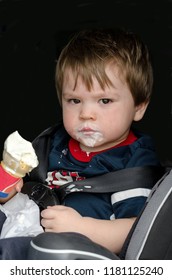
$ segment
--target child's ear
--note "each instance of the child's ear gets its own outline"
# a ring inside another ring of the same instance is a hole
[[[146,103],[142,103],[135,107],[135,115],[133,120],[136,121],[138,121],[142,119],[149,103],[150,102],[144,102]]]

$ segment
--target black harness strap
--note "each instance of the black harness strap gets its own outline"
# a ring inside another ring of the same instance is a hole
[[[160,179],[165,172],[165,168],[161,166],[146,166],[142,167],[137,167],[127,168],[107,173],[103,175],[97,176],[83,180],[71,182],[63,185],[59,188],[55,190],[57,194],[61,201],[64,199],[67,194],[80,191],[81,192],[104,193],[111,193],[137,188],[147,188],[149,189],[153,187],[156,182]]]

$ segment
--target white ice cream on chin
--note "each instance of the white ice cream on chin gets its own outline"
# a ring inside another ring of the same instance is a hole
[[[87,135],[81,132],[78,132],[76,135],[78,141],[81,141],[82,139],[82,143],[83,142],[85,146],[90,147],[94,147],[96,143],[101,142],[103,139],[103,135],[99,132],[94,132],[90,135]]]
[[[76,137],[79,142],[81,142],[82,141],[85,146],[90,147],[94,147],[95,145],[103,140],[103,135],[102,133],[98,131],[97,127],[88,124],[84,124],[86,125],[79,127],[76,131]]]
[[[37,167],[38,163],[38,159],[34,149],[31,142],[28,141],[21,137],[17,130],[8,136],[4,143],[3,159],[1,163],[4,168],[11,173],[17,176],[22,177],[26,175],[26,173],[30,172],[33,168]]]

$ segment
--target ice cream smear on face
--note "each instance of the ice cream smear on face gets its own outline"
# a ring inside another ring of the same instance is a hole
[[[94,147],[95,145],[103,140],[103,134],[100,132],[99,132],[97,128],[92,126],[86,125],[83,126],[77,129],[76,134],[76,136],[77,140],[81,142],[82,141],[85,146],[90,147]]]
[[[21,137],[17,130],[8,136],[4,143],[3,159],[1,163],[5,170],[10,173],[18,177],[23,177],[34,168],[38,166],[38,159],[34,149],[31,142],[28,141]]]

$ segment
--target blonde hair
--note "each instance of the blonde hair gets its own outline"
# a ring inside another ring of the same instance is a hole
[[[150,100],[152,92],[153,80],[153,71],[147,46],[143,43],[137,35],[133,33],[118,29],[94,29],[92,30],[84,30],[76,33],[60,53],[56,66],[55,77],[55,82],[59,101],[61,104],[62,93],[62,89],[65,71],[70,68],[75,78],[75,84],[76,86],[78,74],[80,75],[88,90],[91,90],[93,83],[92,77],[95,77],[103,90],[106,85],[111,85],[111,82],[106,74],[105,69],[106,65],[110,62],[114,62],[118,67],[128,86],[134,99],[135,105],[138,105],[144,102],[148,103]]]

